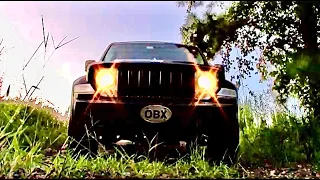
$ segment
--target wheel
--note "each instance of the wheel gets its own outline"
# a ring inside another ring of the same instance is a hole
[[[227,165],[230,166],[235,164],[237,160],[238,151],[239,147],[239,126],[236,120],[231,123],[224,123],[224,124],[223,128],[221,128],[218,134],[213,133],[209,135],[208,139],[208,143],[206,153],[208,157],[210,163],[220,164],[220,162],[222,162]]]
[[[238,143],[232,142],[210,142],[212,143],[208,143],[207,149],[206,151],[208,159],[210,163],[213,163],[218,165],[221,162],[229,166],[233,165],[235,164],[237,160],[238,148]]]
[[[94,135],[94,130],[89,116],[83,114],[83,108],[78,108],[74,110],[72,110],[69,122],[68,131],[68,136],[69,136],[71,140],[70,144],[70,148],[73,152],[71,153],[76,156],[76,155],[80,154],[81,155],[87,155],[87,153],[90,157],[94,157],[97,155],[98,151],[98,144],[97,140]]]

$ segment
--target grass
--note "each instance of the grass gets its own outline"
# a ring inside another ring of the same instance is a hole
[[[240,148],[238,164],[232,167],[228,167],[223,164],[211,166],[204,159],[201,151],[194,151],[188,161],[182,158],[176,162],[170,164],[156,161],[150,162],[148,157],[141,157],[140,161],[136,161],[137,157],[124,155],[119,152],[108,156],[101,155],[96,158],[89,158],[82,156],[77,159],[72,158],[68,151],[61,149],[62,145],[68,142],[67,133],[67,121],[61,121],[52,115],[49,109],[42,108],[29,104],[25,104],[18,102],[11,102],[1,101],[0,106],[0,177],[11,178],[134,178],[243,178],[249,176],[249,167],[256,166],[263,166],[267,163],[273,166],[289,166],[293,163],[310,162],[316,167],[320,158],[320,147],[316,138],[310,138],[320,136],[320,132],[316,127],[312,128],[312,136],[307,136],[310,131],[310,126],[308,126],[305,119],[296,117],[284,112],[279,112],[272,115],[272,125],[267,125],[266,120],[262,117],[257,117],[249,106],[243,106],[240,111],[240,123],[241,131]],[[254,120],[258,118],[258,123]]]
[[[6,134],[14,132],[19,133],[14,136],[7,136],[11,142],[13,137],[18,138],[19,142],[19,146],[23,147],[27,147],[33,145],[37,142],[41,142],[40,147],[43,148],[52,148],[57,149],[65,140],[67,136],[66,133],[66,122],[59,121],[57,118],[53,117],[49,109],[39,109],[39,107],[32,106],[27,104],[22,104],[14,102],[9,102],[5,103],[0,103],[0,108],[2,113],[0,113],[0,129],[2,134]]]
[[[1,145],[0,162],[0,175],[9,178],[13,178],[17,177],[24,178],[30,178],[34,176],[38,178],[70,178],[99,177],[106,177],[123,178],[127,177],[150,178],[193,178],[202,177],[200,178],[211,177],[238,177],[236,169],[232,170],[225,165],[217,166],[210,166],[202,157],[199,153],[193,153],[191,160],[187,162],[182,159],[173,164],[167,164],[164,162],[150,162],[146,156],[141,161],[134,161],[135,157],[131,157],[117,153],[105,157],[101,156],[93,159],[82,156],[77,159],[72,158],[69,152],[58,150],[67,140],[66,130],[67,124],[50,115],[50,111],[29,104],[25,104],[10,102],[0,102],[1,113],[0,118],[0,124],[2,128],[0,132]]]

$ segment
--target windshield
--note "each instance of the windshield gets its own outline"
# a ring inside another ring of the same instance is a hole
[[[173,44],[157,43],[127,43],[125,44],[113,44],[108,51],[103,60],[103,61],[108,62],[118,59],[124,60],[128,59],[133,60],[137,59],[138,60],[160,60],[176,62],[193,62],[199,64],[205,64],[204,60],[201,55],[198,49],[194,47]]]

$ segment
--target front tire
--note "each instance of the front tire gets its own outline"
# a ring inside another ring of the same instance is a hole
[[[210,162],[212,163],[219,164],[221,162],[229,166],[231,166],[235,164],[237,160],[238,151],[239,147],[239,127],[237,119],[236,120],[224,122],[222,126],[219,126],[221,130],[218,130],[218,133],[213,133],[215,132],[210,133],[208,139],[207,151],[206,153]]]
[[[95,139],[94,127],[89,116],[85,114],[85,108],[78,107],[72,110],[69,122],[68,131],[68,136],[69,136],[71,140],[70,144],[70,148],[73,152],[71,153],[76,156],[79,154],[80,155],[89,155],[90,157],[94,157],[97,155],[98,151],[98,143],[96,137]]]

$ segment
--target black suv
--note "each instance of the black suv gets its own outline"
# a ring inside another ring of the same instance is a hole
[[[236,156],[239,142],[238,107],[238,93],[236,88],[230,81],[226,80],[223,65],[210,65],[197,47],[165,42],[117,42],[109,45],[99,62],[91,60],[86,61],[85,66],[86,75],[75,80],[72,87],[72,93],[71,108],[68,135],[78,143],[71,143],[71,147],[77,152],[83,149],[85,153],[97,153],[99,143],[110,149],[120,142],[125,142],[136,147],[148,147],[151,140],[163,148],[176,148],[187,147],[191,144],[205,145],[207,154],[210,159],[219,160],[224,157],[234,161]]]

